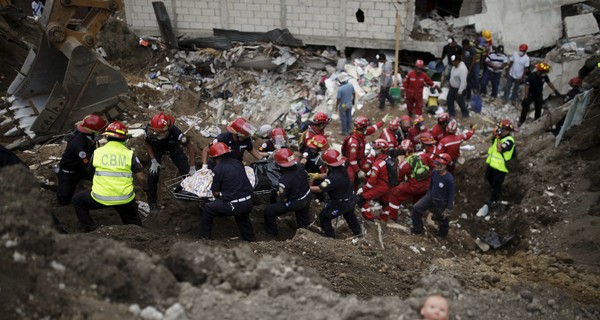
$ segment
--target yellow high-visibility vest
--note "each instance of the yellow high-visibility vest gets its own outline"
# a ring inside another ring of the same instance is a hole
[[[498,138],[495,138],[492,144],[488,150],[488,156],[486,162],[491,167],[502,172],[508,173],[508,170],[506,166],[506,162],[512,159],[515,148],[515,142],[513,136],[507,136],[501,139],[500,144],[502,144],[509,139],[512,143],[512,148],[504,153],[498,152],[496,146]]]
[[[127,148],[123,143],[115,141],[110,141],[104,146],[99,148],[94,151],[92,164],[95,169],[91,194],[92,198],[98,202],[105,205],[118,205],[127,203],[133,200],[135,196],[133,181],[133,177],[131,169],[133,155],[133,151]]]

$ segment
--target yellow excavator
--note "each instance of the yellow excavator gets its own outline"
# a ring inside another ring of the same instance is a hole
[[[30,50],[25,62],[17,76],[7,90],[12,105],[10,109],[17,124],[12,133],[25,133],[35,140],[39,140],[72,130],[74,123],[93,113],[109,116],[113,118],[123,111],[119,103],[118,96],[127,92],[127,83],[121,73],[113,68],[95,49],[97,34],[111,15],[123,7],[123,0],[47,0],[42,16],[37,20],[42,26],[44,33],[37,50]]]

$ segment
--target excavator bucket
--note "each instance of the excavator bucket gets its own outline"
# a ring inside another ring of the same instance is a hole
[[[11,108],[20,128],[29,134],[33,132],[36,136],[47,136],[65,132],[72,129],[75,122],[79,121],[88,114],[95,113],[100,114],[109,113],[114,116],[112,109],[118,105],[118,96],[127,92],[127,83],[122,75],[105,61],[94,51],[83,46],[77,46],[71,52],[71,56],[67,57],[49,42],[45,35],[41,41],[37,54],[31,50],[20,72],[8,89],[8,94],[15,97]]]
[[[32,138],[44,138],[72,130],[75,123],[91,113],[102,114],[115,117],[122,112],[118,96],[127,92],[127,83],[120,72],[116,70],[93,49],[96,42],[95,36],[112,13],[122,7],[122,0],[98,0],[93,2],[77,0],[66,1],[48,0],[43,15],[39,20],[45,31],[36,52],[31,50],[18,75],[8,89],[13,117],[18,126],[5,135],[25,133]],[[86,14],[83,19],[76,18],[80,13],[82,5]]]

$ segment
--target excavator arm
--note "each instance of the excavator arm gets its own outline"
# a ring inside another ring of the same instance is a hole
[[[18,75],[8,89],[8,94],[12,96],[12,107],[13,115],[18,124],[18,131],[26,133],[31,137],[43,138],[71,130],[74,124],[90,113],[103,114],[114,117],[122,111],[118,102],[118,96],[127,92],[127,83],[120,72],[116,70],[95,51],[96,36],[111,15],[123,7],[123,0],[47,0],[42,17],[38,20],[45,32],[36,51],[31,50]]]

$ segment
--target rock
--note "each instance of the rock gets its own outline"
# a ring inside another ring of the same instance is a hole
[[[163,314],[155,308],[151,306],[148,306],[141,311],[140,316],[142,318],[146,320],[160,320],[163,318]]]
[[[188,320],[188,318],[186,315],[185,310],[181,304],[180,303],[176,303],[169,307],[165,312],[163,320]]]
[[[558,262],[567,263],[573,263],[574,261],[571,255],[565,252],[558,252],[554,254],[554,256]]]
[[[554,299],[549,299],[547,303],[549,305],[547,306],[554,307],[556,304],[556,300]]]
[[[141,310],[139,306],[140,305],[134,304],[127,309],[134,315],[137,316],[140,314]]]
[[[531,291],[527,290],[522,290],[519,294],[521,298],[530,302],[533,300],[533,293]]]

